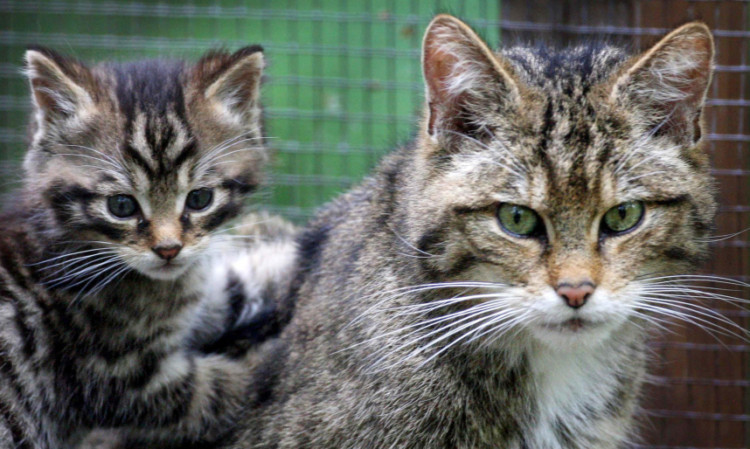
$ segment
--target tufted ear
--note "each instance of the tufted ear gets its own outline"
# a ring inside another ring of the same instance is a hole
[[[615,81],[610,96],[613,102],[634,107],[640,111],[650,127],[660,134],[665,134],[692,144],[696,143],[701,137],[701,121],[702,109],[713,72],[714,42],[709,29],[704,23],[692,22],[677,28],[639,57]]]
[[[207,54],[199,61],[194,70],[194,75],[203,81],[205,98],[222,118],[238,125],[255,125],[260,116],[259,92],[261,80],[265,63],[261,46],[251,46],[243,48],[232,54],[221,52],[211,52]]]
[[[426,89],[426,98],[429,114],[427,128],[429,134],[434,136],[444,129],[471,135],[478,121],[472,116],[474,103],[482,103],[495,102],[498,107],[515,105],[520,99],[518,84],[503,66],[501,61],[469,26],[451,15],[437,15],[427,28],[423,41],[422,56],[422,66]]]
[[[67,119],[82,113],[94,104],[92,97],[93,78],[89,69],[79,62],[66,58],[48,49],[40,47],[35,47],[28,50],[25,55],[26,69],[25,71],[29,81],[37,120],[40,126],[47,122],[51,122]]]

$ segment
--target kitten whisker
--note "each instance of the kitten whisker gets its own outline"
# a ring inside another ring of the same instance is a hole
[[[107,160],[90,155],[85,154],[67,153],[56,153],[57,157],[58,156],[79,157],[84,158],[95,160],[112,166],[118,170],[118,174],[121,168],[115,164]],[[99,170],[104,168],[96,166]]]
[[[84,149],[95,153],[104,157],[108,161],[116,168],[122,173],[126,173],[128,171],[124,167],[122,161],[116,159],[110,155],[90,147],[85,146],[68,144],[69,145],[62,145],[67,147],[74,148]]]
[[[227,148],[231,147],[234,143],[250,134],[254,132],[253,130],[247,130],[249,131],[242,132],[232,137],[227,139],[211,148],[206,151],[199,161],[199,162],[208,158],[209,158],[215,154],[220,152]],[[255,140],[261,137],[251,137],[250,140]]]
[[[97,294],[105,288],[120,275],[133,270],[128,265],[123,263],[121,267],[112,273],[107,277],[100,281],[84,296],[89,296]]]
[[[107,252],[103,253],[98,253],[70,259],[65,261],[59,262],[54,265],[48,267],[44,267],[39,270],[40,272],[57,267],[53,272],[46,273],[45,277],[51,277],[64,272],[70,269],[82,268],[87,264],[92,263],[115,254],[114,252]],[[87,260],[83,265],[78,265]]]
[[[114,270],[114,273],[119,273],[123,268],[123,264],[120,260],[119,263],[108,266],[101,271],[95,274],[87,276],[88,281],[81,288],[77,294],[70,303],[70,306],[74,305],[80,300],[94,293],[94,290],[101,284],[102,280],[107,280],[112,275],[111,271]],[[87,291],[87,288],[100,276],[105,276],[100,280],[92,287],[92,289]]]
[[[119,260],[115,258],[109,258],[102,262],[98,260],[88,262],[80,267],[76,267],[78,271],[73,271],[55,279],[43,282],[43,284],[49,288],[54,288],[72,279],[75,279],[83,276],[84,281],[87,277],[82,275],[87,275],[91,272],[101,267],[105,267],[110,264],[119,263]],[[66,287],[68,288],[80,285],[81,281],[79,281]]]
[[[243,228],[248,227],[253,227],[262,224],[267,223],[273,220],[258,220],[260,221],[255,221],[251,223],[244,223],[229,227],[224,227],[209,233],[211,235],[217,235],[226,233],[234,230]]]
[[[81,254],[88,253],[96,251],[114,251],[109,248],[95,248],[91,249],[83,250],[70,253],[67,253],[37,262],[24,265],[28,267],[41,265],[58,260],[63,258],[67,258]],[[43,268],[46,269],[47,267]]]
[[[252,137],[250,138],[244,138],[234,141],[223,146],[220,146],[210,151],[199,160],[195,167],[198,172],[203,171],[211,162],[222,158],[230,154],[241,151],[261,151],[263,147],[256,146],[248,147],[228,153],[223,153],[224,151],[242,143],[264,141],[273,138],[267,137]]]

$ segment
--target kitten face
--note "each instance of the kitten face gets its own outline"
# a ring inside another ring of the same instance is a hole
[[[261,138],[258,92],[263,63],[259,47],[250,47],[231,54],[220,52],[209,53],[193,66],[184,63],[154,60],[122,64],[103,64],[90,68],[46,50],[31,50],[27,53],[28,71],[36,108],[33,143],[24,163],[28,181],[27,191],[54,220],[53,230],[59,240],[83,241],[95,247],[105,248],[128,267],[154,279],[176,279],[208,248],[212,230],[239,213],[246,194],[257,186],[266,157]]]
[[[700,109],[711,74],[712,42],[708,30],[700,24],[690,24],[673,32],[642,57],[630,60],[614,48],[577,48],[542,57],[533,49],[513,49],[502,55],[492,54],[469,28],[452,18],[435,19],[425,38],[424,61],[429,107],[421,157],[423,198],[415,210],[425,227],[418,248],[436,256],[424,260],[427,271],[449,273],[453,280],[476,280],[496,283],[509,317],[543,343],[560,348],[600,342],[625,322],[648,311],[648,282],[694,269],[706,253],[706,238],[715,210],[707,161],[700,149]]]

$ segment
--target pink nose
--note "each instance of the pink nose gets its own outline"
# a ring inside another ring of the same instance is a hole
[[[161,258],[165,260],[170,260],[176,257],[179,253],[181,249],[181,245],[172,245],[168,246],[156,246],[151,249]]]
[[[569,283],[559,283],[556,289],[557,294],[564,300],[569,307],[576,309],[583,307],[595,289],[595,285],[589,281],[585,281],[575,286],[574,286]]]

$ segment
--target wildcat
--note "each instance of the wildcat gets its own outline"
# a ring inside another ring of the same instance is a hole
[[[716,209],[707,156],[701,148],[701,111],[712,74],[713,39],[705,24],[691,23],[674,30],[646,52],[634,57],[611,45],[585,45],[561,50],[515,47],[494,54],[468,26],[452,16],[439,15],[430,23],[423,41],[422,61],[426,90],[425,113],[416,143],[391,154],[368,180],[323,209],[301,234],[297,273],[287,299],[295,308],[287,327],[260,347],[260,366],[250,374],[254,388],[240,436],[228,448],[535,448],[618,448],[635,439],[634,414],[645,372],[647,327],[656,318],[646,313],[681,274],[694,269],[706,255],[706,241]]]
[[[209,332],[202,328],[203,314],[231,328],[245,306],[202,302],[206,283],[202,261],[221,249],[218,227],[241,212],[245,198],[258,184],[267,155],[263,145],[260,122],[259,86],[264,64],[262,49],[254,45],[232,53],[217,51],[206,53],[195,65],[180,61],[150,60],[89,66],[45,48],[32,48],[25,54],[34,107],[30,146],[23,163],[24,184],[0,220],[0,448],[71,448],[93,427],[117,428],[155,445],[210,442],[226,437],[246,393],[251,356],[201,353],[196,346],[215,337],[221,325]]]

